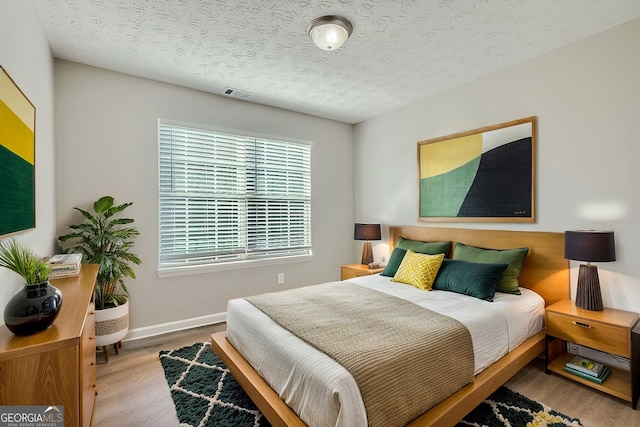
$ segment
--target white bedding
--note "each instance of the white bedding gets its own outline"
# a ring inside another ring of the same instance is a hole
[[[367,425],[366,413],[357,384],[348,371],[332,359],[280,327],[262,312],[242,298],[229,301],[227,313],[227,330],[229,341],[280,396],[308,425],[319,426],[351,427]],[[497,293],[493,302],[486,302],[472,297],[444,291],[426,292],[404,284],[392,282],[389,277],[374,275],[351,279],[345,282],[345,286],[363,286],[403,298],[429,309],[457,319],[469,329],[473,343],[476,375],[543,328],[544,316],[544,300],[533,291],[521,287],[522,295]]]

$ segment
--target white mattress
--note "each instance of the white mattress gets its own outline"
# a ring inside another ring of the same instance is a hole
[[[278,325],[262,312],[242,298],[229,301],[227,313],[228,338],[231,343],[294,411],[310,426],[354,427],[367,425],[366,413],[357,384],[348,371],[328,356],[312,347]],[[530,337],[542,330],[544,322],[544,300],[534,292],[521,287],[522,295],[497,293],[492,303],[471,297],[444,291],[426,292],[404,284],[392,282],[389,277],[371,275],[345,281],[345,286],[363,286],[409,300],[421,306],[457,319],[469,329],[473,344],[476,375]]]

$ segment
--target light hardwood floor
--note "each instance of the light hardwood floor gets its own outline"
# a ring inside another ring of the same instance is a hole
[[[97,384],[98,390],[93,425],[97,427],[125,427],[129,426],[178,427],[179,423],[176,414],[158,357],[158,352],[209,340],[210,334],[226,329],[223,324],[192,329],[151,338],[125,342],[116,357],[111,349],[109,361],[106,365],[102,354],[98,351]],[[543,361],[539,359],[529,364],[506,384],[511,389],[567,415],[580,418],[585,427],[623,427],[640,426],[640,411],[633,411],[629,404],[559,376],[545,374]]]

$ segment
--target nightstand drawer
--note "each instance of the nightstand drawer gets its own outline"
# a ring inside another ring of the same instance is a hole
[[[367,275],[360,272],[359,272],[348,270],[343,269],[341,273],[341,278],[342,280],[346,280]]]
[[[341,280],[346,280],[355,278],[365,276],[371,275],[379,273],[383,271],[382,267],[370,269],[367,265],[359,264],[352,264],[348,265],[341,266]]]
[[[631,358],[631,347],[629,329],[582,318],[564,315],[551,312],[547,312],[547,334],[564,340],[573,342],[605,352],[622,356],[627,358]]]

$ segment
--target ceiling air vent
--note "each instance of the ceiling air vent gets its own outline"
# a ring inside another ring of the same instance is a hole
[[[223,91],[224,95],[234,98],[237,98],[245,100],[252,96],[254,94],[253,93],[246,91],[230,88],[228,88]]]

